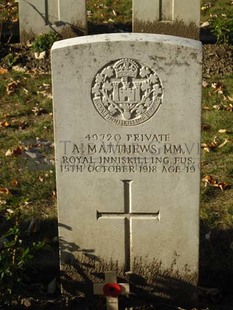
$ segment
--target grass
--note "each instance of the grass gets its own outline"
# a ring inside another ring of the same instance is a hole
[[[223,14],[231,18],[233,17],[233,5],[232,5],[230,0],[211,0],[209,1],[205,0],[201,0],[201,5],[202,9],[201,20],[202,22],[206,21],[210,19],[211,15],[216,15],[220,16]]]
[[[224,141],[228,141],[223,147],[214,149],[209,152],[203,150],[202,155],[202,177],[210,175],[230,185],[225,191],[222,191],[217,188],[210,187],[202,185],[201,192],[201,220],[203,220],[208,229],[232,229],[233,221],[233,208],[232,204],[233,198],[232,182],[233,172],[233,124],[232,111],[215,109],[219,106],[223,105],[228,106],[233,103],[230,100],[233,93],[233,78],[231,75],[220,80],[214,78],[209,80],[209,86],[203,89],[203,105],[202,122],[208,130],[202,130],[202,143],[206,143],[209,144],[215,140],[221,145]],[[213,83],[218,83],[220,86],[219,94],[214,87],[210,87]],[[226,132],[221,133],[220,129],[225,129]],[[218,215],[214,216],[215,215],[217,211]]]
[[[48,141],[53,141],[52,110],[52,99],[40,93],[45,87],[50,87],[51,82],[49,74],[33,76],[28,74],[16,73],[12,71],[2,76],[0,83],[0,92],[1,96],[0,109],[0,139],[1,147],[0,151],[1,171],[0,188],[5,188],[9,189],[9,195],[0,195],[0,199],[8,206],[15,207],[26,203],[25,212],[25,216],[36,216],[40,218],[51,216],[55,216],[55,203],[53,191],[55,190],[55,186],[54,169],[52,165],[45,168],[41,165],[36,164],[36,160],[27,156],[25,152],[29,152],[44,155],[49,159],[53,159],[53,148],[45,146],[39,140]],[[10,95],[7,94],[7,86],[16,80],[18,84]],[[7,151],[14,151],[19,147],[21,147],[21,154],[17,154],[10,156],[6,156]],[[17,183],[16,186],[11,184]]]
[[[123,0],[125,1],[117,0],[87,0],[87,5],[88,19],[90,22],[97,23],[131,23],[132,15],[132,0]]]
[[[220,182],[225,182],[229,186],[223,191],[219,188],[208,185],[205,187],[203,181],[201,185],[200,208],[200,220],[201,224],[200,243],[200,282],[212,287],[215,286],[228,291],[226,283],[232,278],[233,270],[232,262],[233,258],[232,239],[233,241],[233,181],[233,123],[232,110],[216,109],[223,106],[229,107],[232,103],[233,87],[233,76],[226,76],[221,79],[214,77],[207,80],[208,86],[203,88],[202,113],[202,143],[209,145],[215,141],[221,145],[225,140],[227,143],[221,147],[212,149],[208,152],[203,149],[201,159],[201,177],[211,176]],[[220,309],[213,306],[210,310]],[[217,84],[217,88],[212,87]],[[224,128],[226,132],[220,130]],[[206,238],[210,234],[210,239]]]
[[[10,69],[8,73],[0,75],[0,160],[1,168],[0,181],[0,213],[7,208],[15,208],[20,207],[24,215],[25,221],[35,218],[45,220],[56,220],[55,178],[54,165],[37,165],[35,159],[24,156],[27,151],[32,155],[33,151],[49,160],[53,160],[54,152],[52,143],[53,139],[52,108],[52,100],[49,94],[51,90],[51,78],[49,74],[18,73]],[[233,95],[233,76],[226,76],[222,78],[214,77],[206,79],[208,86],[203,88],[202,113],[202,142],[209,146],[216,138],[220,146],[227,138],[227,143],[223,146],[212,149],[208,151],[202,150],[201,178],[211,176],[219,182],[224,182],[228,185],[225,190],[201,183],[201,206],[200,210],[201,232],[201,254],[200,263],[201,273],[206,275],[206,270],[209,270],[209,274],[224,270],[233,274],[233,251],[231,247],[233,239],[233,123],[232,111],[220,107],[231,106]],[[88,20],[93,23],[126,23],[131,22],[131,1],[87,0]],[[232,16],[233,5],[231,5],[229,0],[211,0],[212,6],[202,12],[202,21],[208,20],[211,14]],[[17,83],[11,94],[6,94],[11,82]],[[207,240],[206,235],[211,231],[213,238]],[[8,189],[10,193],[1,193],[4,188]],[[5,156],[9,150],[14,153],[9,156]],[[226,132],[219,133],[219,129],[225,129]],[[213,82],[217,84],[217,88],[212,87]],[[203,6],[208,1],[202,1]],[[212,285],[219,285],[214,281]]]
[[[209,23],[209,27],[211,31],[216,38],[218,43],[229,42],[233,42],[232,34],[233,32],[233,5],[231,0],[212,0],[208,1],[204,0],[201,0],[201,9],[202,13],[201,17],[201,21],[206,23],[207,22]]]

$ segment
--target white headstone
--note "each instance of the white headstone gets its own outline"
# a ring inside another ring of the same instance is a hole
[[[197,39],[198,37],[200,21],[200,0],[143,0],[133,0],[133,32],[149,32],[158,33],[169,34],[192,38]]]
[[[64,29],[65,26],[71,26],[75,27],[81,31],[86,32],[87,25],[86,24],[86,0],[19,0],[19,12],[20,34],[20,38],[21,42],[25,42],[28,39],[34,38],[37,35],[41,33],[47,33],[52,30],[60,32]]]
[[[169,36],[146,34],[110,34],[82,37],[56,42],[52,49],[52,71],[54,106],[57,186],[59,217],[59,232],[61,243],[61,261],[64,269],[75,282],[75,291],[91,291],[90,281],[96,284],[99,272],[115,270],[120,277],[130,282],[131,291],[138,295],[148,295],[180,303],[195,303],[195,291],[198,275],[199,221],[199,161],[201,86],[201,42]],[[66,276],[63,283],[69,282]],[[68,290],[65,283],[64,291]]]

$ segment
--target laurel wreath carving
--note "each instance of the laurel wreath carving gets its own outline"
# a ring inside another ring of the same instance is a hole
[[[155,71],[147,66],[141,65],[138,61],[131,59],[122,59],[109,64],[100,70],[95,76],[92,87],[92,99],[94,103],[98,101],[102,103],[103,107],[107,110],[108,114],[115,118],[120,119],[127,122],[129,120],[138,119],[155,105],[159,106],[162,102],[163,90],[162,84],[159,77]]]

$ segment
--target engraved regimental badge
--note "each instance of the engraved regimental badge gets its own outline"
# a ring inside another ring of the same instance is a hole
[[[127,58],[111,62],[99,70],[93,81],[91,94],[94,105],[99,114],[106,120],[112,123],[124,126],[133,126],[141,124],[145,122],[155,114],[162,102],[163,94],[163,87],[160,79],[157,73],[152,69],[136,60]]]

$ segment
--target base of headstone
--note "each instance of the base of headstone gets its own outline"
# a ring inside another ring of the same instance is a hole
[[[192,308],[198,305],[197,282],[197,274],[182,275],[175,271],[175,264],[168,270],[163,269],[161,261],[153,264],[147,265],[139,259],[132,268],[133,272],[126,272],[115,262],[108,263],[99,261],[97,258],[86,258],[82,260],[74,260],[69,264],[63,264],[61,267],[61,274],[62,292],[63,296],[75,296],[79,298],[84,298],[89,306],[95,305],[95,310],[102,310],[101,305],[105,300],[101,297],[93,295],[93,283],[103,283],[106,269],[116,271],[118,282],[129,283],[130,287],[130,292],[129,297],[119,296],[119,309],[125,309],[125,307],[138,307],[135,309],[143,309],[144,306],[152,305],[156,306],[163,305],[172,305],[182,307],[186,309]],[[96,306],[100,304],[99,308]],[[141,306],[143,308],[137,308]]]
[[[63,39],[74,38],[74,37],[86,35],[88,33],[83,29],[82,29],[77,25],[70,25],[65,23],[59,22],[56,23],[56,24],[49,26],[44,27],[43,33],[55,32],[56,33],[60,35],[61,39]],[[32,31],[27,32],[25,31],[21,31],[20,34],[20,42],[22,43],[31,42],[35,39],[38,34],[36,34]]]
[[[137,20],[134,20],[133,28],[133,32],[138,33],[146,33],[163,34],[170,35],[197,40],[201,39],[200,38],[200,28],[193,22],[187,25],[182,21],[178,20],[174,21],[163,21],[147,22],[136,19]]]

